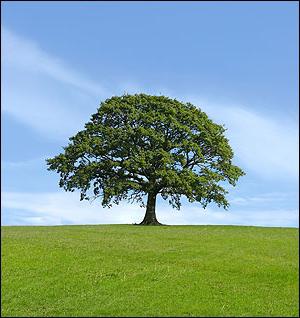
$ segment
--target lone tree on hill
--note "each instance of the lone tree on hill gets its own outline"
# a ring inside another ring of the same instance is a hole
[[[161,193],[162,199],[168,199],[171,205],[179,210],[181,205],[180,200],[181,195],[185,195],[190,202],[199,201],[204,208],[212,201],[226,209],[229,205],[225,197],[228,192],[219,184],[223,180],[234,186],[240,176],[245,174],[239,167],[232,164],[233,152],[224,135],[225,127],[213,123],[204,112],[189,103],[185,103],[163,96],[153,96],[142,94],[136,94],[110,98],[102,102],[98,110],[85,125],[85,129],[79,132],[73,137],[69,138],[70,143],[64,148],[64,152],[51,159],[47,159],[48,170],[54,170],[60,173],[60,179],[59,186],[70,192],[80,188],[82,201],[101,197],[103,207],[111,207],[113,203],[118,204],[121,200],[126,199],[130,202],[138,201],[144,208],[143,196],[147,194],[146,213],[141,225],[160,225],[156,218],[155,208],[157,195]]]

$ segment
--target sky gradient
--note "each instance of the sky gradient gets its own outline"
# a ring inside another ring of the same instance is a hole
[[[79,193],[67,193],[58,187],[59,176],[46,170],[45,159],[58,154],[68,142],[68,138],[81,129],[104,99],[125,93],[164,94],[199,106],[215,121],[228,127],[227,134],[235,154],[234,162],[246,172],[235,188],[230,188],[228,198],[231,206],[227,212],[212,204],[205,210],[197,203],[187,203],[184,199],[181,211],[174,210],[159,198],[157,205],[158,221],[169,224],[220,224],[299,227],[298,177],[299,173],[298,106],[299,47],[298,36],[298,2],[186,2],[2,2],[1,51],[2,80],[1,95],[2,156],[1,161],[2,225],[45,225],[111,223],[133,223],[141,221],[145,211],[137,205],[130,205],[125,202],[110,209],[103,209],[99,202],[79,202]]]

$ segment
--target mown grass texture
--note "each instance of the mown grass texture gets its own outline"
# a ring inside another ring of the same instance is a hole
[[[222,317],[231,316],[237,317],[248,316],[299,316],[298,253],[298,229],[227,226],[148,226],[126,225],[87,225],[82,226],[32,227],[2,227],[2,316],[151,316],[218,316]]]

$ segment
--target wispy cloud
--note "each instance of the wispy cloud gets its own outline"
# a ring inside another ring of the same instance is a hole
[[[7,211],[3,220],[4,225],[22,224],[45,225],[74,224],[105,224],[126,223],[128,224],[140,222],[144,216],[145,210],[136,205],[123,203],[110,209],[103,209],[98,202],[91,203],[79,201],[77,193],[30,193],[4,192],[2,196],[2,208]],[[164,202],[159,202],[157,209],[157,214],[160,221],[166,224],[220,224],[270,226],[285,226],[296,227],[298,223],[298,215],[297,211],[293,209],[263,210],[244,210],[231,212],[209,209],[204,210],[200,207],[196,205],[183,206],[181,211],[174,210]],[[10,212],[14,213],[10,218]]]
[[[227,129],[226,133],[234,150],[236,160],[241,164],[246,171],[251,171],[263,177],[275,179],[282,179],[291,178],[297,180],[299,173],[299,149],[298,126],[298,120],[284,117],[276,118],[269,114],[263,114],[245,107],[223,104],[214,104],[213,102],[203,101],[197,97],[191,97],[187,99],[199,106],[214,120],[220,124],[224,124]]]
[[[98,201],[92,203],[85,201],[79,201],[79,196],[75,193],[31,193],[9,192],[2,193],[2,208],[8,210],[4,217],[4,223],[15,224],[46,224],[50,225],[71,224],[78,224],[133,223],[142,217],[143,211],[138,206],[132,205],[121,204],[110,209],[103,209]],[[9,211],[13,211],[13,217],[10,217]]]
[[[75,71],[63,61],[55,57],[50,55],[40,48],[37,43],[19,36],[9,30],[2,28],[2,44],[1,48],[2,60],[2,92],[1,96],[2,110],[22,122],[44,134],[49,139],[65,138],[79,130],[88,119],[93,111],[99,106],[100,99],[107,95],[107,90],[100,84]]]
[[[46,159],[51,157],[50,154],[49,156],[45,156],[22,161],[1,161],[1,164],[2,168],[6,169],[6,168],[8,169],[13,168],[11,169],[20,168],[25,169],[29,167],[44,164],[45,166],[45,161]]]
[[[3,27],[1,31],[2,39],[2,59],[3,63],[12,66],[30,73],[50,77],[63,84],[67,84],[73,86],[82,91],[97,96],[101,96],[106,93],[106,89],[100,84],[87,78],[87,77],[77,72],[60,59],[47,53],[35,42],[22,37]]]
[[[279,202],[283,202],[292,198],[290,197],[297,197],[297,193],[296,192],[292,193],[288,192],[273,192],[269,193],[264,193],[259,195],[253,196],[239,197],[235,197],[229,200],[230,205],[252,205],[257,203],[261,204],[265,204],[274,203],[278,204]]]

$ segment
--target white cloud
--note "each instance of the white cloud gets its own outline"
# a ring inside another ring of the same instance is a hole
[[[96,111],[101,97],[104,97],[106,91],[100,84],[88,79],[84,76],[73,70],[62,61],[44,52],[36,43],[21,37],[2,27],[2,80],[1,96],[2,110],[25,124],[42,133],[47,137],[51,139],[65,139],[83,127],[84,123],[88,120],[92,112]]]
[[[142,210],[138,206],[121,204],[110,209],[103,209],[99,202],[95,202],[91,203],[86,201],[80,201],[78,193],[31,193],[5,192],[2,195],[2,208],[11,210],[15,210],[14,213],[16,216],[18,210],[27,212],[27,214],[22,213],[23,216],[21,222],[27,224],[39,224],[58,225],[67,223],[76,224],[85,224],[128,223],[133,223],[143,215]],[[4,223],[6,218],[9,218],[9,210],[4,216]]]
[[[3,224],[8,225],[18,225],[22,224],[43,225],[78,224],[118,224],[123,223],[130,224],[140,222],[143,218],[145,210],[136,205],[123,203],[118,206],[114,206],[110,209],[103,209],[99,202],[94,201],[92,204],[86,201],[79,201],[78,194],[74,193],[32,193],[4,192],[2,195],[2,208],[7,211],[3,219]],[[165,224],[207,224],[273,226],[288,226],[295,227],[298,223],[298,211],[293,209],[287,210],[283,209],[273,210],[245,210],[228,212],[221,209],[216,210],[210,209],[203,210],[199,205],[194,204],[184,205],[180,211],[175,210],[160,199],[157,209],[157,216],[160,221]],[[7,221],[10,212],[14,213],[14,221]],[[18,217],[18,211],[22,211],[20,215]]]
[[[280,202],[286,202],[288,199],[290,202],[291,198],[293,198],[297,197],[297,193],[283,192],[272,192],[268,193],[263,193],[259,195],[254,196],[240,197],[235,197],[231,199],[229,199],[229,203],[233,205],[247,205],[259,203],[260,204],[265,204],[272,203],[277,204]]]
[[[103,86],[85,77],[68,66],[61,60],[48,54],[43,50],[39,46],[36,42],[24,38],[17,35],[8,29],[2,28],[1,32],[2,38],[2,63],[13,66],[30,73],[42,75],[50,77],[64,84],[67,84],[75,87],[80,90],[97,96],[105,94],[105,90]]]
[[[22,169],[35,166],[40,166],[38,165],[45,164],[46,159],[51,157],[51,155],[47,155],[49,156],[46,156],[35,158],[29,160],[19,161],[1,161],[1,164],[2,168],[6,169],[13,168],[11,169],[20,168]]]
[[[202,102],[200,98],[194,97],[185,99],[199,106],[215,121],[220,124],[224,124],[227,129],[226,133],[234,151],[236,159],[246,172],[251,171],[263,177],[275,179],[298,178],[299,172],[299,149],[298,126],[298,121],[289,119],[284,117],[278,119],[266,114],[261,114],[241,106],[232,106],[224,104],[217,104],[207,101]]]
[[[184,204],[180,211],[174,210],[169,207],[165,206],[158,210],[158,214],[162,223],[170,224],[215,225],[237,225],[260,226],[287,227],[298,227],[298,210],[294,209],[250,209],[247,207],[237,210],[232,210],[226,211],[220,208],[215,209],[211,208],[202,209],[198,204]]]

